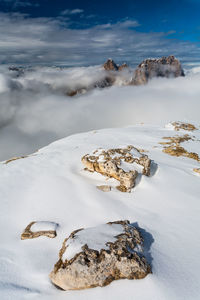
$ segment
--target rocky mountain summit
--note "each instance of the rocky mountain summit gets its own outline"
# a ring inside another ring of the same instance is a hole
[[[167,56],[169,57],[164,57],[157,59],[147,59],[140,63],[137,68],[134,74],[131,84],[136,85],[146,84],[149,80],[155,77],[167,77],[165,78],[184,76],[184,72],[178,59],[177,59],[173,56]]]
[[[74,74],[73,74],[67,78],[63,78],[63,84],[57,86],[52,80],[52,75],[50,76],[45,68],[40,71],[48,76],[45,81],[45,88],[49,88],[53,92],[58,91],[70,97],[82,95],[95,89],[102,89],[114,86],[135,86],[145,84],[151,79],[155,77],[164,77],[168,78],[173,77],[184,76],[184,72],[178,59],[172,56],[155,59],[147,59],[139,64],[134,72],[126,63],[119,65],[113,59],[109,58],[102,66],[98,66],[85,68],[86,72],[86,80],[84,80],[84,75],[73,78]],[[33,68],[24,68],[11,66],[9,69],[10,74],[15,81],[12,81],[12,85],[14,84],[16,89],[22,88],[21,81],[16,82],[16,79],[29,77],[25,88],[30,85],[30,80],[38,80],[36,70]],[[66,75],[67,68],[54,68],[55,72],[60,72],[61,77]],[[84,73],[80,68],[80,74],[84,74]]]
[[[120,71],[126,68],[128,68],[128,65],[125,63],[121,64],[123,65],[118,65],[113,61],[115,60],[109,59],[104,63],[103,68],[107,71]]]
[[[182,68],[181,64],[178,59],[173,56],[167,56],[169,57],[164,57],[156,59],[147,59],[141,62],[133,73],[131,75],[130,69],[126,63],[120,65],[116,64],[114,60],[108,59],[103,65],[103,69],[105,72],[104,78],[100,80],[88,87],[85,87],[81,89],[73,91],[70,91],[69,96],[73,96],[75,95],[84,93],[95,88],[101,88],[99,89],[110,87],[114,85],[118,85],[118,78],[121,85],[125,85],[123,86],[131,85],[135,86],[140,85],[147,84],[150,79],[158,77],[173,78],[181,76],[184,76],[184,72]],[[120,72],[126,70],[128,77]]]

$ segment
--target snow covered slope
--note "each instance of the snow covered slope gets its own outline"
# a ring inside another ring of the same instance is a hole
[[[200,167],[200,163],[195,160],[184,157],[175,157],[162,152],[163,146],[159,143],[164,141],[162,137],[188,134],[194,138],[181,144],[187,150],[200,154],[200,131],[187,132],[182,130],[175,132],[172,127],[161,127],[141,125],[119,129],[109,129],[74,135],[53,143],[30,156],[7,163],[0,163],[0,224],[1,228],[0,239],[0,300],[19,299],[49,299],[54,300],[71,299],[80,300],[125,299],[140,299],[169,300],[199,299],[200,291],[200,228],[200,176],[192,170]],[[122,280],[116,281],[105,287],[78,291],[63,292],[52,285],[48,276],[58,258],[58,253],[63,241],[73,230],[83,227],[92,227],[103,223],[127,219],[139,226],[149,233],[147,242],[151,255],[148,259],[152,266],[153,274],[141,280]],[[107,193],[98,190],[96,186],[110,182],[115,186],[115,181],[107,180],[101,175],[84,171],[81,162],[81,157],[85,154],[90,153],[99,147],[106,148],[120,147],[130,145],[147,150],[146,154],[154,161],[150,177],[142,176],[137,181],[136,187],[129,193],[123,193],[114,189]],[[58,223],[57,237],[53,240],[43,236],[32,240],[20,240],[20,236],[23,230],[31,221],[50,221]]]

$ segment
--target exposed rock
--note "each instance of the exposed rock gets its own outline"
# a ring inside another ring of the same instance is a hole
[[[28,157],[26,154],[25,156],[15,157],[13,157],[5,161],[5,164],[7,164],[13,161],[21,159]]]
[[[195,168],[192,170],[200,175],[200,168]]]
[[[26,70],[22,67],[11,66],[7,69],[9,69],[9,71],[15,72],[16,76],[16,77],[20,77],[20,76],[24,75],[25,71]]]
[[[135,181],[137,177],[138,172],[132,164],[135,163],[142,166],[142,174],[149,176],[150,172],[151,161],[148,156],[140,153],[135,147],[131,146],[127,146],[126,148],[121,148],[111,149],[107,150],[99,149],[93,152],[92,155],[87,154],[82,157],[82,161],[86,169],[92,172],[97,172],[105,176],[114,178],[120,182],[120,184],[117,188],[123,192],[130,192],[135,185]],[[128,171],[124,170],[128,168]]]
[[[103,79],[99,81],[98,81],[94,84],[93,88],[104,88],[109,87],[113,85],[115,81],[115,77],[110,75],[108,76],[107,76]]]
[[[106,71],[121,71],[126,68],[128,68],[128,65],[125,63],[124,63],[120,66],[115,63],[112,59],[108,59],[104,64],[103,66]]]
[[[58,226],[59,225],[53,222],[41,221],[37,222],[33,221],[27,226],[21,235],[21,238],[22,240],[27,239],[31,239],[36,238],[41,236],[45,236],[50,238],[54,238],[57,236],[56,229]],[[50,229],[48,230],[42,230],[44,229]]]
[[[122,65],[118,67],[118,71],[121,71],[129,67],[128,66],[126,63],[123,63]]]
[[[105,286],[114,280],[127,278],[128,279],[141,279],[151,272],[151,268],[142,252],[143,239],[138,229],[131,225],[129,221],[116,221],[92,228],[76,230],[67,238],[65,240],[59,254],[59,259],[50,275],[51,281],[58,287],[65,290],[76,290],[96,287],[99,286]]]
[[[91,85],[90,85],[86,87],[79,88],[72,90],[71,90],[67,92],[67,96],[73,97],[74,96],[78,95],[82,95],[94,89],[95,88],[100,88],[100,89],[112,86],[114,83],[116,79],[114,75],[113,74],[109,74],[109,76],[107,75],[101,80],[97,81]]]
[[[103,66],[106,71],[118,71],[118,66],[112,59],[108,59],[104,64]]]
[[[87,88],[78,88],[74,90],[71,90],[67,92],[67,96],[74,97],[72,96],[84,94],[92,88],[89,87]]]
[[[171,56],[167,57],[163,57],[159,59],[147,59],[140,63],[136,70],[132,80],[131,84],[136,85],[147,84],[148,80],[154,77],[168,77],[166,78],[173,77],[184,76],[184,72],[178,59],[177,60],[174,56]]]
[[[197,153],[192,152],[188,152],[185,148],[183,148],[180,144],[186,141],[192,140],[192,137],[187,134],[186,134],[182,136],[175,135],[177,136],[171,137],[163,137],[163,139],[166,139],[170,141],[166,142],[160,142],[160,144],[165,145],[163,151],[163,152],[168,154],[172,156],[178,156],[176,157],[182,156],[190,158],[200,162],[200,159]]]
[[[172,122],[166,125],[166,127],[171,128],[171,126],[174,130],[179,131],[181,130],[190,131],[198,130],[197,129],[193,124],[187,123],[176,121],[177,122]]]
[[[111,191],[111,186],[105,185],[104,185],[97,186],[98,189],[104,192],[107,192]]]

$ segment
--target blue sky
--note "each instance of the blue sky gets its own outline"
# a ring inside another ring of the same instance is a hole
[[[134,60],[139,60],[148,56],[160,56],[174,53],[186,62],[199,61],[200,23],[199,17],[200,7],[200,0],[181,0],[156,1],[122,0],[124,1],[104,0],[75,0],[71,1],[57,0],[0,0],[0,39],[7,36],[8,43],[4,42],[0,47],[0,60],[2,56],[3,63],[9,63],[9,58],[12,63],[27,63],[30,58],[30,64],[48,64],[52,63],[64,65],[83,64],[90,64],[100,63],[99,55],[102,55],[102,61],[106,57],[114,54],[116,59],[121,61],[126,59],[129,63],[132,56],[137,56]],[[22,35],[17,31],[16,27],[21,28]],[[66,54],[67,58],[65,61],[64,54]],[[55,45],[59,45],[57,51]],[[12,28],[16,34],[12,33]],[[38,34],[41,30],[41,36]],[[7,24],[7,30],[5,24]]]

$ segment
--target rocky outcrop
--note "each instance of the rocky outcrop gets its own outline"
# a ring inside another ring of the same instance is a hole
[[[141,279],[151,272],[151,268],[142,252],[143,238],[138,229],[131,225],[129,221],[116,221],[92,228],[76,230],[67,238],[65,240],[59,254],[59,259],[50,275],[50,278],[54,285],[64,290],[76,290],[96,287],[99,286],[104,287],[114,280],[127,278],[128,279]]]
[[[168,57],[164,57],[157,59],[147,59],[140,63],[135,72],[132,79],[129,73],[130,71],[128,66],[125,62],[121,65],[116,64],[113,59],[109,59],[103,64],[103,68],[105,71],[105,77],[89,86],[73,90],[67,92],[67,95],[70,96],[80,95],[92,90],[95,88],[101,88],[99,89],[110,87],[114,85],[125,85],[123,86],[132,85],[136,85],[147,84],[148,80],[154,77],[173,77],[184,76],[184,72],[179,61],[173,55]],[[123,71],[120,75],[120,72],[127,69],[127,72]]]
[[[110,75],[108,76],[107,76],[103,79],[99,81],[98,81],[94,84],[93,88],[104,88],[109,87],[113,85],[115,81],[115,77],[111,75]]]
[[[195,168],[192,170],[200,175],[200,168]]]
[[[98,189],[104,192],[108,192],[111,191],[111,186],[107,185],[99,185],[101,186],[97,186],[97,190]]]
[[[119,181],[120,185],[116,188],[123,192],[130,192],[135,185],[136,177],[137,179],[138,172],[132,164],[135,163],[142,166],[142,174],[148,176],[150,175],[150,171],[151,161],[148,156],[140,153],[137,148],[132,146],[128,146],[124,148],[111,149],[107,150],[99,149],[93,152],[91,155],[87,154],[82,157],[82,162],[87,170],[91,172],[97,172],[105,176],[113,178]],[[127,171],[124,169],[130,169]]]
[[[122,65],[118,67],[118,71],[121,71],[128,68],[128,65],[125,63],[122,64]]]
[[[147,59],[143,61],[143,62],[139,64],[134,74],[131,84],[136,85],[147,84],[148,80],[153,78],[154,77],[168,77],[166,78],[173,77],[184,76],[184,72],[178,59],[177,60],[174,56],[170,56],[168,57],[164,57],[157,59]]]
[[[176,122],[172,122],[166,125],[167,128],[171,128],[176,131],[184,130],[187,131],[193,131],[198,129],[192,124],[178,121],[174,121]]]
[[[118,71],[118,66],[112,59],[108,59],[104,64],[103,66],[106,71]]]
[[[40,221],[38,222],[33,221],[26,227],[21,235],[21,238],[22,240],[29,239],[37,238],[41,236],[45,236],[50,238],[54,238],[57,236],[56,229],[58,226],[59,225],[53,222]],[[45,229],[50,229],[48,230],[43,230]]]
[[[164,149],[162,151],[167,154],[173,156],[179,157],[181,156],[196,160],[196,161],[200,162],[200,158],[198,154],[194,152],[190,152],[185,149],[185,148],[181,146],[181,142],[182,143],[186,141],[193,140],[193,138],[187,134],[181,136],[177,135],[172,137],[163,137],[164,140],[169,140],[166,142],[160,142],[161,145],[164,145]]]
[[[103,68],[107,71],[121,71],[126,68],[128,68],[128,65],[125,63],[124,63],[120,66],[115,63],[114,60],[110,59],[109,59],[104,63]]]
[[[26,155],[25,156],[15,157],[13,157],[5,161],[5,164],[7,164],[13,161],[15,161],[21,159],[29,157]]]

